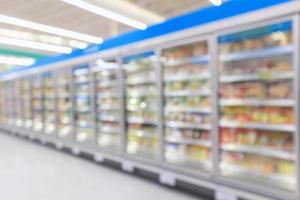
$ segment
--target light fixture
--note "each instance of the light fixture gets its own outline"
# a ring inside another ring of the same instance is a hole
[[[0,55],[0,63],[3,64],[12,65],[29,66],[35,63],[35,59],[31,58],[22,57],[18,57],[8,56]]]
[[[213,5],[217,6],[221,6],[223,2],[222,0],[209,0]]]
[[[105,9],[94,5],[89,3],[82,0],[60,0],[64,2],[75,6],[93,13],[113,20],[127,25],[138,29],[144,30],[148,27],[147,26],[146,24],[133,19],[127,17],[116,13]]]
[[[0,22],[3,23],[22,27],[38,31],[50,33],[56,35],[58,35],[79,40],[87,42],[99,44],[103,42],[103,39],[101,38],[85,34],[72,31],[64,29],[38,23],[26,20],[8,16],[4,15],[0,15]]]
[[[88,46],[87,43],[82,42],[75,40],[71,40],[69,43],[70,46],[74,48],[84,49]]]
[[[13,38],[5,37],[0,37],[0,43],[3,44],[16,46],[29,48],[53,52],[60,53],[68,54],[72,52],[72,48],[68,47],[51,44],[49,44],[38,42],[25,40]]]

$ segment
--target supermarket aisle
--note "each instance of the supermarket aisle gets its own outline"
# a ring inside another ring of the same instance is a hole
[[[81,200],[85,199],[92,200],[106,199],[113,200],[126,199],[135,200],[146,199],[153,200],[154,195],[156,200],[191,200],[198,199],[179,192],[162,187],[157,184],[122,173],[106,167],[98,166],[90,162],[38,145],[0,133],[0,177],[1,199],[28,200],[70,200]]]

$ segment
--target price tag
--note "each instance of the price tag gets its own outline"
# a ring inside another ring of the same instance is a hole
[[[72,148],[72,154],[77,155],[81,154],[80,153],[80,149],[76,147]]]
[[[101,154],[98,153],[94,155],[94,161],[98,163],[103,163],[104,161],[104,156]]]
[[[122,165],[122,170],[127,171],[125,172],[133,173],[135,169],[132,163],[128,162],[123,162]]]
[[[224,192],[223,190],[217,190],[215,193],[215,200],[238,200],[238,197],[233,194],[229,194],[228,192]]]
[[[272,78],[272,73],[268,72],[262,72],[264,73],[260,73],[259,76],[261,79],[266,80],[271,80]]]
[[[167,185],[173,187],[175,187],[176,183],[176,178],[173,176],[169,174],[163,173],[161,174],[160,174],[159,178],[159,182],[162,184]]]

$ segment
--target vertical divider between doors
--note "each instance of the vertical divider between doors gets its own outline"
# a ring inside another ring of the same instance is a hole
[[[218,94],[218,48],[217,35],[214,34],[214,35],[209,38],[208,46],[210,58],[211,83],[211,88],[212,94],[211,99],[212,97],[212,111],[211,115],[212,123],[211,135],[212,147],[212,172],[214,177],[219,176],[220,172],[220,168],[219,163],[220,165],[219,140],[219,112],[218,101],[219,103]]]
[[[293,38],[294,49],[293,56],[293,64],[295,75],[294,80],[294,84],[295,106],[295,115],[294,113],[295,119],[295,124],[296,128],[294,134],[294,145],[296,158],[295,162],[296,166],[296,194],[299,198],[300,196],[300,135],[299,137],[300,131],[300,105],[299,107],[300,99],[300,69],[299,70],[300,64],[300,57],[299,59],[300,51],[300,38],[299,40],[300,34],[300,15],[296,14],[293,19],[293,26],[292,24],[293,30],[293,34],[292,32]]]
[[[95,79],[93,70],[93,66],[92,63],[89,63],[88,70],[89,68],[89,74],[90,84],[89,82],[90,90],[90,100],[91,102],[90,109],[92,121],[91,124],[93,136],[93,140],[92,145],[97,146],[97,137],[96,118],[96,105],[95,98],[96,92],[95,83]]]
[[[164,145],[165,147],[164,140],[164,116],[163,111],[164,113],[164,108],[163,85],[163,71],[161,63],[161,49],[156,49],[155,52],[156,57],[155,58],[156,79],[157,94],[158,104],[158,150],[158,158],[160,162],[163,162],[164,160]]]
[[[127,151],[126,152],[127,142],[127,136],[126,117],[126,102],[125,97],[126,99],[125,89],[126,91],[125,82],[125,75],[123,70],[122,61],[122,56],[120,55],[118,55],[116,59],[118,67],[117,70],[117,81],[119,93],[119,97],[120,121],[120,125],[121,143],[121,147],[120,149],[121,153],[125,154]]]

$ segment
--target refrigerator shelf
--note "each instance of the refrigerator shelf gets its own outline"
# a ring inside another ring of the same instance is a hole
[[[277,124],[259,123],[254,123],[256,122],[250,123],[252,122],[245,123],[236,121],[220,120],[219,124],[221,127],[234,128],[242,128],[255,129],[264,130],[268,130],[272,131],[272,130],[276,131],[293,132],[297,129],[295,127],[294,125],[286,124]]]
[[[237,61],[244,60],[254,59],[270,57],[282,56],[283,55],[292,54],[294,49],[295,48],[291,45],[286,45],[288,46],[280,46],[267,48],[255,50],[238,52],[239,53],[231,53],[220,55],[219,59],[223,62]]]
[[[166,123],[165,121],[165,126],[173,128],[177,128],[192,129],[207,130],[211,130],[211,126],[210,124],[206,124],[190,123],[178,121],[167,121]]]
[[[55,98],[60,99],[64,99],[69,98],[72,96],[68,94],[64,94],[58,93],[57,97]]]
[[[107,93],[101,93],[97,95],[97,98],[103,99],[110,98],[118,98],[119,96],[119,94],[117,93],[105,92]]]
[[[105,133],[118,134],[119,134],[120,131],[119,128],[108,126],[103,126],[99,125],[98,129],[101,134],[101,132]]]
[[[188,107],[182,106],[169,106],[165,107],[165,112],[182,112],[199,113],[203,113],[207,114],[211,113],[211,108],[209,107],[190,107],[186,106]]]
[[[209,62],[210,58],[210,56],[206,55],[201,55],[203,56],[198,56],[186,58],[181,59],[171,60],[164,62],[164,66],[167,67],[174,67],[187,64],[207,64]]]
[[[219,106],[264,106],[281,107],[291,107],[295,106],[295,101],[292,99],[221,99],[219,104],[221,105]]]
[[[143,91],[145,92],[128,92],[127,96],[129,97],[127,98],[132,98],[147,97],[151,97],[155,98],[156,96],[157,95],[153,93],[148,91]]]
[[[208,90],[196,91],[190,91],[184,90],[182,91],[165,91],[164,95],[167,97],[171,97],[184,96],[208,96],[212,93]]]
[[[83,92],[77,92],[75,98],[78,99],[82,98],[87,99],[89,98],[89,92],[85,91]]]
[[[210,73],[208,72],[204,72],[206,73],[197,74],[183,75],[179,75],[169,76],[169,75],[164,77],[164,82],[168,82],[185,81],[202,80],[206,80],[211,78]]]
[[[288,71],[286,72],[274,72],[253,74],[249,74],[231,75],[222,75],[220,78],[220,82],[223,83],[230,83],[248,81],[257,81],[261,80],[266,81],[272,81],[279,80],[292,79],[295,75],[292,71]]]
[[[100,81],[97,85],[97,87],[102,88],[118,87],[117,86],[117,82],[115,81]]]
[[[175,143],[189,145],[195,145],[199,146],[208,147],[210,148],[211,146],[211,142],[206,140],[197,139],[193,138],[189,139],[190,138],[183,138],[171,136],[167,136],[165,139],[166,142],[171,143]]]
[[[131,136],[143,138],[148,138],[150,139],[154,137],[158,137],[157,136],[156,134],[152,132],[139,130],[140,131],[136,131],[130,132],[128,133],[130,137]]]
[[[133,64],[135,65],[129,64],[123,64],[123,68],[126,72],[127,73],[131,74],[140,73],[144,73],[148,71],[154,70],[154,67],[149,63],[150,64],[146,66],[142,64],[142,67],[139,66],[139,64]]]
[[[253,154],[264,156],[272,157],[285,160],[289,160],[293,161],[297,158],[296,157],[293,153],[281,150],[276,150],[271,148],[266,147],[254,146],[245,145],[235,144],[223,144],[222,146],[221,144],[221,149],[226,151],[239,152]]]
[[[88,107],[80,107],[82,108],[78,108],[74,109],[78,112],[82,112],[80,113],[84,112],[82,113],[89,112],[90,112],[90,108]]]
[[[127,119],[127,123],[134,124],[147,124],[152,125],[156,125],[159,123],[155,120],[148,120],[143,118],[135,117],[130,117]]]
[[[153,107],[148,107],[142,108],[138,106],[130,106],[130,104],[127,108],[127,111],[134,112],[143,111],[156,112],[157,110],[157,108]]]
[[[59,81],[55,84],[59,87],[65,87],[70,85],[70,82],[66,81]]]
[[[112,116],[107,116],[109,115],[105,116],[105,115],[100,116],[102,115],[98,116],[98,119],[102,121],[117,122],[119,121],[118,117]]]
[[[130,81],[128,80],[126,84],[129,86],[142,85],[155,84],[155,82],[156,84],[155,79],[143,79],[141,78],[137,80],[132,81],[134,80],[130,80]]]
[[[87,78],[78,78],[75,80],[75,84],[80,85],[90,84],[89,83],[89,79]]]
[[[100,111],[115,110],[119,110],[119,106],[117,105],[102,104],[100,103],[99,107],[97,109]]]

